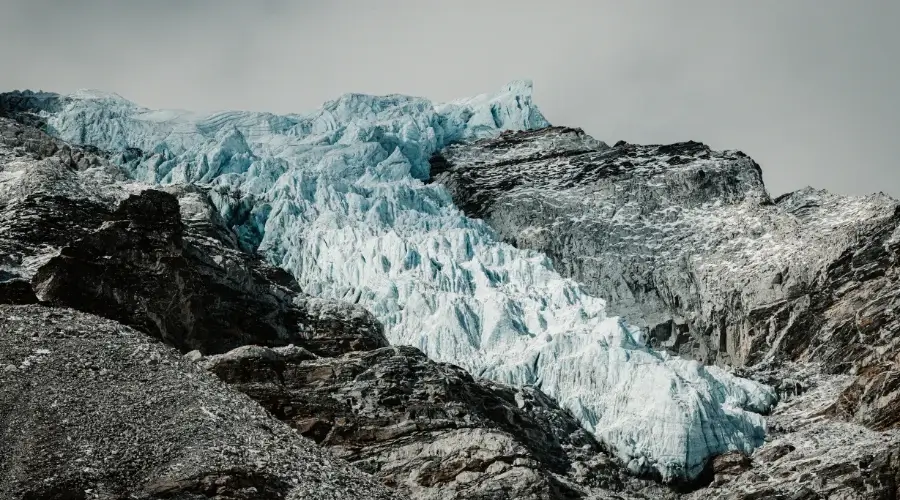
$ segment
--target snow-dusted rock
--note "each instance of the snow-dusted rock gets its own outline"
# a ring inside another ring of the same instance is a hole
[[[790,363],[773,370],[762,369],[755,375],[769,380],[790,381],[802,390],[800,394],[785,394],[784,398],[768,418],[769,431],[766,444],[758,449],[746,460],[739,460],[739,466],[718,472],[710,486],[684,496],[693,500],[721,498],[792,500],[835,499],[858,500],[887,500],[895,498],[900,491],[900,429],[878,431],[830,417],[834,403],[853,380],[853,376],[824,374],[828,369],[817,363]]]
[[[861,326],[870,342],[888,347],[890,332],[900,330],[888,311],[897,303],[896,291],[900,225],[900,202],[883,194],[851,198],[808,188],[771,200],[763,184],[761,167],[740,151],[714,151],[699,142],[644,146],[621,143],[612,148],[585,135],[581,130],[555,127],[450,147],[433,158],[434,180],[445,184],[468,215],[484,219],[505,242],[547,253],[562,274],[576,279],[587,289],[609,300],[610,308],[644,330],[651,342],[677,353],[706,362],[738,366],[787,358],[813,359],[838,364],[866,363],[866,343],[849,343],[841,324],[852,318],[855,309],[870,301],[869,322]]]

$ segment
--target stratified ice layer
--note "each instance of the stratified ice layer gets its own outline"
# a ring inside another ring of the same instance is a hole
[[[697,476],[707,456],[733,449],[749,451],[763,441],[765,421],[757,413],[771,406],[774,396],[767,388],[695,362],[671,358],[643,347],[637,331],[618,318],[605,316],[605,303],[558,274],[545,256],[501,243],[487,225],[462,215],[441,185],[425,184],[430,154],[451,142],[549,125],[531,101],[531,82],[514,82],[499,93],[441,104],[407,96],[346,95],[307,115],[228,112],[200,115],[186,112],[145,110],[111,93],[80,92],[64,99],[63,110],[48,117],[49,129],[67,140],[121,153],[119,161],[134,179],[151,183],[201,183],[215,186],[215,201],[223,216],[235,225],[243,243],[294,274],[307,293],[364,304],[385,324],[391,342],[417,346],[434,359],[455,363],[478,375],[513,384],[533,384],[560,401],[637,473],[658,471],[665,479]]]

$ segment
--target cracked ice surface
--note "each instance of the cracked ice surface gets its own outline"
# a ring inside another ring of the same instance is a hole
[[[502,244],[487,225],[463,216],[441,185],[426,184],[429,155],[451,142],[494,135],[500,131],[538,128],[549,125],[531,101],[531,82],[513,82],[499,93],[441,104],[406,96],[345,95],[310,114],[280,116],[266,113],[224,112],[204,115],[181,111],[150,111],[112,94],[81,92],[64,98],[63,110],[47,118],[52,131],[64,139],[120,153],[119,162],[135,180],[162,184],[187,182],[213,185],[217,207],[233,223],[245,246],[257,249],[272,262],[290,271],[309,294],[364,304],[383,322],[391,343],[417,346],[434,359],[458,364],[474,374],[513,384],[533,384],[557,399],[637,473],[658,471],[665,479],[696,476],[708,456],[734,449],[749,451],[762,443],[765,423],[759,413],[773,404],[774,396],[768,388],[692,361],[672,358],[641,346],[639,331],[618,318],[605,316],[605,303],[558,274],[544,255]]]

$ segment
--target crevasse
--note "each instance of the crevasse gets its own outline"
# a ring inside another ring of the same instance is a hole
[[[717,369],[649,350],[639,342],[639,331],[618,318],[605,316],[605,302],[558,275],[545,255],[504,245],[483,222],[464,217],[441,186],[426,183],[429,155],[451,142],[494,135],[501,131],[539,128],[549,125],[532,101],[531,82],[515,81],[498,93],[440,104],[409,96],[345,95],[304,116],[232,111],[208,114],[144,109],[116,95],[84,91],[65,97],[62,110],[47,117],[50,130],[65,140],[120,152],[119,162],[134,180],[149,183],[196,183],[214,186],[215,204],[240,235],[243,243],[292,273],[309,294],[364,304],[383,322],[391,343],[417,346],[434,359],[460,365],[475,374],[510,384],[534,384],[569,409],[634,472],[659,474],[666,480],[696,476],[709,456],[731,450],[752,451],[764,438],[764,420],[759,414],[775,402],[770,389]]]

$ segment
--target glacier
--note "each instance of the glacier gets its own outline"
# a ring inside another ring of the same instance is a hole
[[[47,131],[67,141],[111,151],[132,182],[147,184],[193,183],[210,187],[216,207],[235,230],[244,246],[292,273],[307,293],[317,297],[341,299],[366,306],[384,325],[390,342],[418,347],[435,360],[457,364],[474,374],[508,384],[536,386],[573,413],[589,431],[605,443],[632,473],[656,474],[666,481],[697,477],[708,457],[732,450],[748,452],[762,444],[765,433],[764,413],[776,402],[772,389],[716,368],[656,352],[643,345],[640,331],[621,318],[607,316],[604,299],[587,294],[577,283],[561,277],[545,255],[505,245],[485,223],[463,216],[442,186],[428,183],[430,155],[451,143],[492,136],[507,130],[535,129],[550,125],[532,101],[532,83],[516,80],[498,92],[445,103],[410,96],[347,94],[310,113],[285,115],[237,111],[209,113],[145,109],[115,94],[84,90],[62,97],[59,108],[43,112]]]

